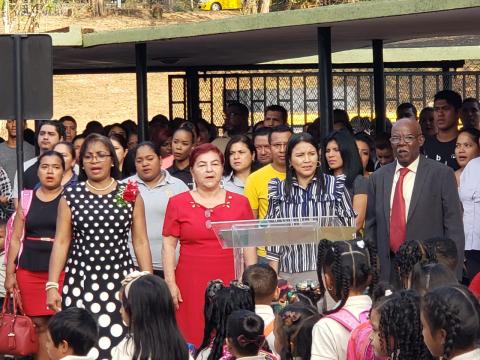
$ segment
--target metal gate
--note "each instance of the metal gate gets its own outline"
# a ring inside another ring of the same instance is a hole
[[[288,110],[290,125],[301,126],[317,118],[319,105],[318,90],[318,73],[311,71],[270,72],[206,73],[199,76],[199,99],[202,118],[220,127],[223,123],[223,106],[230,101],[240,101],[250,109],[250,118],[252,125],[262,120],[265,107],[274,104],[282,105]],[[474,97],[478,99],[480,94],[480,69],[475,71],[457,71],[453,72],[431,71],[389,71],[385,73],[385,90],[387,117],[394,119],[396,107],[403,102],[412,102],[420,112],[423,107],[431,106],[436,92],[444,88],[445,84],[465,97]],[[334,71],[333,80],[333,107],[347,110],[350,116],[363,116],[374,117],[373,75],[371,71],[344,71]],[[169,98],[170,118],[187,118],[187,110],[186,75],[169,75]]]

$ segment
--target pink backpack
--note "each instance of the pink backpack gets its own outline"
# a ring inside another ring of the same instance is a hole
[[[7,264],[8,255],[9,247],[13,233],[14,223],[15,216],[17,212],[16,212],[7,220],[5,243],[4,247],[5,253],[4,263]],[[33,190],[22,190],[21,195],[21,204],[23,219],[25,220],[30,208],[33,197]],[[25,233],[25,229],[23,229],[22,235],[20,240],[21,244],[19,253],[18,258],[21,254],[23,249],[23,241]]]
[[[375,356],[373,347],[370,340],[371,326],[368,318],[369,310],[365,310],[359,314],[359,320],[348,310],[343,308],[332,314],[327,315],[326,317],[335,320],[350,332],[351,334],[348,344],[347,351],[347,360],[378,360]]]
[[[370,337],[373,331],[369,321],[361,324],[355,328],[352,332],[348,343],[347,352],[347,360],[380,360],[385,358],[376,356],[374,350]]]
[[[359,315],[359,320],[348,310],[342,307],[341,309],[334,313],[327,315],[326,317],[334,320],[338,322],[350,332],[362,323],[368,321],[369,310],[362,311]]]

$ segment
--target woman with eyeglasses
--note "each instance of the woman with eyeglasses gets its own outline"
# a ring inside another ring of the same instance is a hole
[[[356,215],[356,227],[358,232],[363,228],[366,214],[368,186],[368,179],[364,176],[364,172],[362,164],[354,137],[347,130],[341,130],[333,132],[325,138],[322,153],[323,169],[327,174],[337,176],[343,175],[346,177],[345,182],[345,186],[350,195]]]
[[[85,308],[97,317],[99,326],[99,342],[96,351],[99,359],[111,359],[110,350],[120,342],[126,330],[119,312],[121,305],[116,295],[121,287],[121,281],[126,275],[135,270],[128,246],[128,236],[131,231],[133,246],[139,268],[144,271],[152,272],[152,263],[145,223],[144,204],[136,183],[121,184],[117,182],[119,175],[118,162],[113,145],[107,137],[91,133],[81,147],[79,163],[81,169],[78,186],[66,188],[59,204],[56,234],[49,267],[49,280],[46,285],[48,307],[57,313],[61,308],[76,307]],[[60,273],[65,265],[65,285],[62,289],[58,283]]]
[[[213,279],[220,279],[227,283],[235,278],[233,253],[232,249],[223,249],[215,235],[211,226],[211,222],[223,221],[246,220],[253,219],[253,215],[247,199],[241,195],[224,190],[221,186],[224,161],[223,155],[217,147],[208,143],[196,147],[190,156],[191,171],[195,184],[195,190],[182,193],[170,198],[167,207],[163,230],[163,268],[165,275],[165,279],[170,289],[177,311],[177,321],[182,332],[187,341],[198,347],[201,343],[204,327],[204,320],[202,311],[204,307],[204,293],[209,281]],[[256,253],[255,248],[247,248],[244,253],[244,261],[247,266],[256,262]],[[178,264],[175,269],[175,250],[179,241],[181,246]]]
[[[26,315],[30,316],[35,324],[40,346],[36,355],[36,359],[49,359],[45,345],[47,338],[47,325],[49,317],[55,313],[45,307],[46,298],[45,285],[48,278],[49,260],[55,236],[57,213],[58,206],[63,188],[61,184],[65,166],[62,155],[54,151],[47,151],[38,158],[38,175],[40,182],[39,188],[33,191],[30,207],[25,212],[22,208],[23,200],[19,204],[15,217],[12,236],[9,248],[6,268],[5,289],[11,293],[16,289],[20,291],[24,310]],[[63,283],[63,267],[59,267],[57,279],[59,286]]]

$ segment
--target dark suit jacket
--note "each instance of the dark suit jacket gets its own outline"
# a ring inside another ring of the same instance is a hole
[[[464,233],[461,204],[458,193],[456,180],[452,169],[440,163],[420,155],[406,226],[406,240],[423,240],[434,237],[443,236],[450,238],[456,243],[459,257],[458,262],[457,275],[461,280],[464,252]],[[380,280],[389,281],[391,268],[389,232],[390,220],[390,201],[395,170],[397,163],[396,161],[379,169],[372,174],[369,181],[368,201],[366,217],[366,238],[376,244],[380,265]]]

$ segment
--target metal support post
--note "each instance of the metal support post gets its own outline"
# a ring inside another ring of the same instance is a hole
[[[194,122],[198,121],[201,116],[199,105],[199,82],[198,73],[196,70],[188,69],[186,72],[187,97],[187,115],[189,121]]]
[[[383,61],[383,40],[372,40],[373,58],[374,86],[375,117],[376,119],[375,128],[377,134],[386,131],[386,117],[385,94],[384,62]]]
[[[320,136],[321,142],[333,129],[333,87],[332,70],[331,47],[331,29],[328,27],[320,27],[317,29],[318,45],[318,77],[319,99],[319,114],[321,119],[320,124]]]
[[[147,43],[140,43],[135,45],[136,73],[136,82],[137,104],[137,118],[139,142],[148,140],[148,101],[147,78]]]

